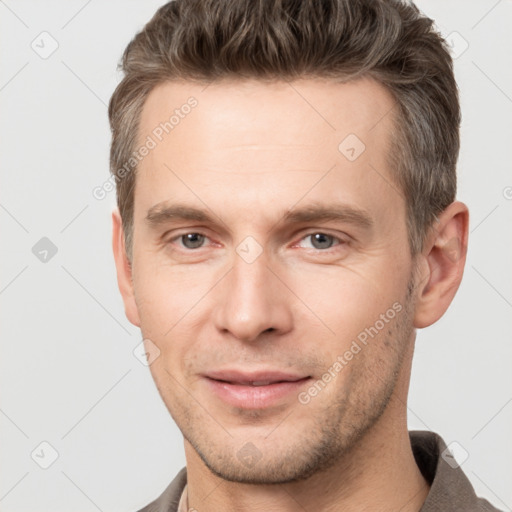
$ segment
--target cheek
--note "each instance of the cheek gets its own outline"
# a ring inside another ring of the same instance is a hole
[[[199,270],[199,267],[186,269],[180,267],[148,262],[148,265],[142,265],[138,268],[139,272],[134,275],[134,291],[141,322],[141,329],[151,335],[161,337],[170,334],[169,330],[174,330],[175,326],[190,322],[198,305],[211,288],[212,274],[207,269]]]
[[[390,283],[378,275],[386,275],[384,271],[376,271],[370,268],[361,269],[334,267],[320,267],[313,272],[305,268],[290,275],[291,284],[290,288],[302,299],[310,312],[309,322],[318,320],[321,329],[325,330],[328,339],[332,340],[333,348],[341,350],[367,328],[379,321],[381,314],[386,314],[396,300],[400,298],[403,292],[397,283]]]
[[[194,367],[193,360],[198,349],[199,331],[209,317],[204,310],[207,302],[206,297],[214,284],[214,276],[212,270],[189,267],[186,271],[182,266],[159,265],[149,262],[146,266],[140,265],[138,273],[134,274],[134,289],[140,320],[140,326],[143,337],[152,341],[160,351],[159,357],[149,366],[157,386],[163,394],[170,396],[174,386],[169,389],[169,384],[180,385],[173,381],[173,377],[178,379],[187,372],[187,368]]]

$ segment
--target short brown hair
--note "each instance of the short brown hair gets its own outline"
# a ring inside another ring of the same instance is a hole
[[[426,17],[410,2],[395,0],[173,0],[163,6],[127,46],[120,64],[124,77],[113,94],[109,106],[109,117],[112,133],[110,171],[116,179],[117,201],[123,223],[128,255],[131,262],[133,233],[133,209],[136,166],[119,178],[119,170],[129,161],[137,143],[139,119],[146,97],[156,85],[166,81],[183,80],[207,83],[225,78],[272,80],[290,80],[302,78],[319,78],[346,81],[364,77],[374,78],[391,92],[398,107],[393,114],[393,130],[389,160],[395,183],[405,198],[410,249],[412,256],[422,250],[425,235],[439,213],[456,199],[456,166],[459,150],[460,107],[452,62],[446,43],[436,30],[432,20]]]

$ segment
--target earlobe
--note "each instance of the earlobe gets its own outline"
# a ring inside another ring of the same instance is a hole
[[[125,313],[129,321],[135,326],[140,327],[140,320],[134,294],[132,274],[132,267],[129,261],[126,253],[125,240],[121,217],[118,208],[115,208],[112,213],[112,245],[116,269],[118,285],[124,304],[125,309]]]
[[[441,213],[437,223],[433,226],[422,255],[418,256],[422,260],[419,266],[420,271],[416,277],[417,281],[417,290],[414,323],[415,328],[424,328],[434,323],[441,318],[448,308],[453,299],[462,279],[467,249],[469,218],[468,206],[456,200]]]

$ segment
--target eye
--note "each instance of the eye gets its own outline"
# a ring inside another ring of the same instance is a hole
[[[194,233],[187,233],[179,236],[172,240],[180,240],[183,246],[188,249],[196,249],[202,246],[204,241],[207,237],[199,233],[192,232]]]
[[[337,237],[325,233],[319,232],[311,233],[305,236],[301,241],[299,245],[305,240],[310,240],[313,249],[322,250],[330,249],[333,246],[342,244],[345,242]]]
[[[324,252],[328,252],[328,250],[339,245],[344,245],[346,241],[336,236],[321,232],[315,232],[304,236],[297,245],[306,249],[310,248]],[[207,240],[209,240],[207,236],[197,232],[189,232],[177,236],[168,241],[171,243],[178,243],[182,248],[190,250],[198,249],[202,248]],[[306,240],[310,240],[310,244],[307,244]]]

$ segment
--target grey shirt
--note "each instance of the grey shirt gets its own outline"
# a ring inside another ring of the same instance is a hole
[[[416,462],[425,479],[430,483],[431,487],[429,492],[420,512],[501,512],[484,499],[477,497],[471,484],[461,469],[448,457],[440,456],[446,448],[446,444],[440,436],[432,432],[424,431],[409,431],[412,448]],[[178,506],[182,497],[181,506],[187,509],[186,496],[183,492],[186,486],[187,480],[186,468],[183,468],[165,490],[160,497],[138,512],[179,512]]]

